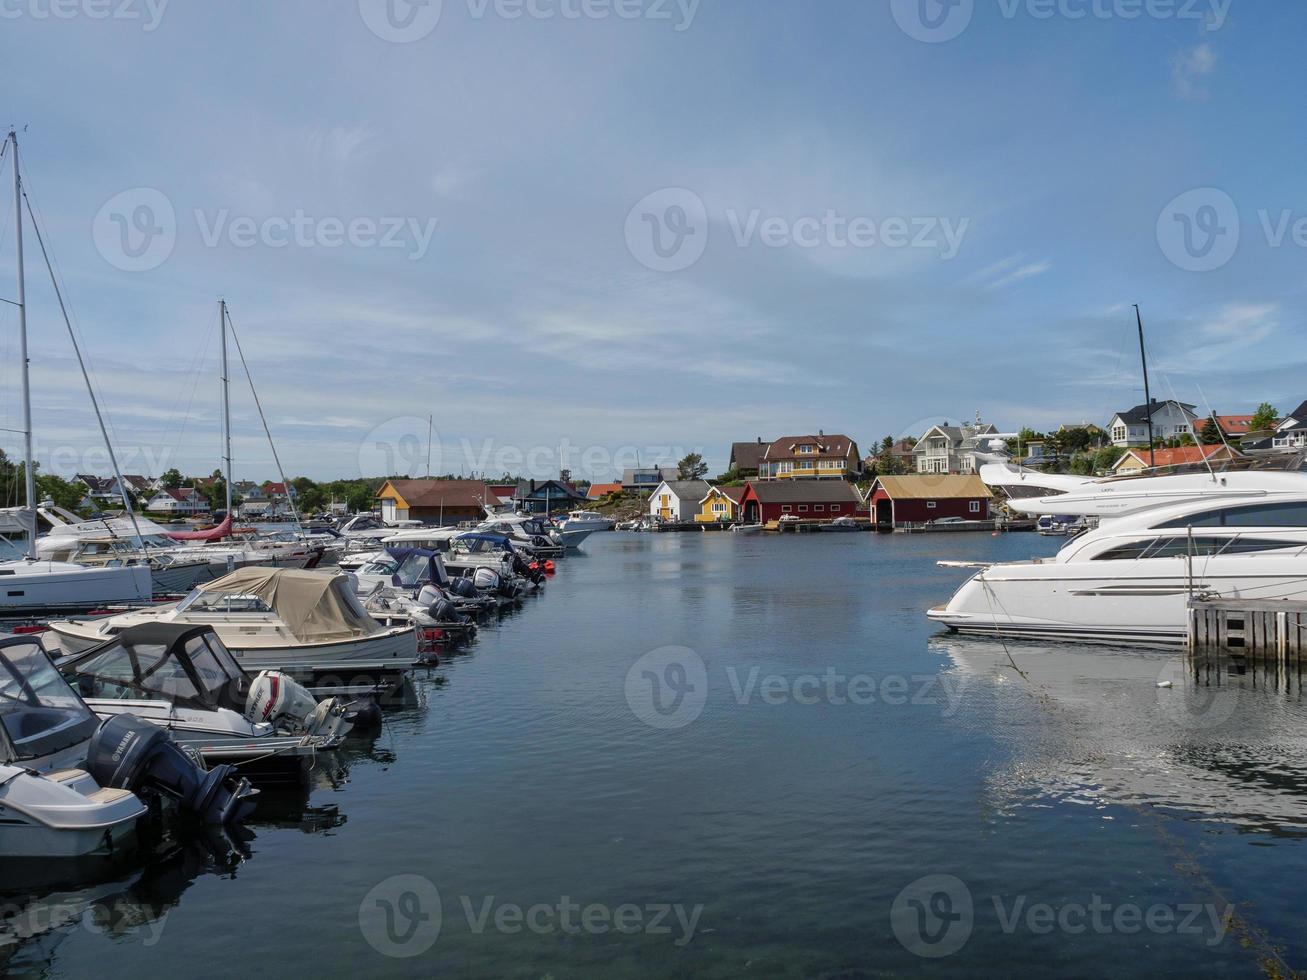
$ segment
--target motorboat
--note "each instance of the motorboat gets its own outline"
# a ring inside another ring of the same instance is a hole
[[[760,533],[764,530],[764,525],[760,523],[754,523],[752,524],[738,524],[734,525],[730,528],[731,532],[744,535],[751,535]]]
[[[128,715],[103,724],[56,670],[35,635],[0,638],[0,858],[77,858],[110,853],[124,847],[149,809],[142,796],[157,793],[171,797],[214,824],[241,818],[249,812],[255,792],[226,765],[206,772],[181,753],[164,731]]]
[[[320,669],[340,665],[409,665],[417,660],[417,640],[412,628],[383,628],[364,611],[347,574],[286,569],[246,568],[197,587],[180,602],[98,619],[52,621],[49,628],[66,654],[78,653],[109,639],[128,628],[156,622],[212,626],[227,648],[244,669]]]
[[[980,568],[947,603],[929,610],[929,618],[957,632],[1023,637],[1180,643],[1187,639],[1189,599],[1199,597],[1235,599],[1307,599],[1307,488],[1295,493],[1273,487],[1194,496],[1185,486],[1165,489],[1160,503],[1138,500],[1134,511],[1121,516],[1101,517],[1098,527],[1073,536],[1053,558],[1001,563],[941,562],[942,567]]]
[[[354,516],[337,528],[337,532],[349,542],[377,544],[383,539],[392,535],[397,531],[422,526],[421,521],[411,520],[400,521],[389,525],[373,514],[363,513]]]
[[[595,529],[578,530],[567,536],[549,521],[527,515],[496,515],[477,525],[475,531],[501,535],[510,540],[517,551],[536,557],[558,557],[566,547],[577,545]]]
[[[559,522],[559,526],[564,530],[575,528],[590,527],[591,530],[602,531],[613,530],[616,524],[615,520],[596,511],[584,510],[575,510],[568,513],[565,519]]]
[[[236,662],[212,626],[158,622],[128,628],[85,652],[59,661],[57,667],[85,702],[101,719],[129,713],[167,730],[178,744],[196,749],[207,762],[261,757],[273,752],[302,757],[337,748],[353,726],[350,707],[333,697],[320,703],[294,679],[277,670],[250,675]]]
[[[89,611],[109,605],[140,605],[150,602],[153,588],[150,568],[144,565],[89,566],[76,563],[19,556],[6,540],[0,546],[0,554],[7,550],[13,557],[0,559],[0,616],[15,617],[46,613],[66,614]]]
[[[476,589],[474,577],[452,580],[444,567],[441,557],[437,552],[420,549],[394,549],[356,574],[359,593],[369,614],[385,625],[413,625],[427,642],[451,642],[469,639],[477,631],[474,619],[500,606],[500,597],[483,594]]]
[[[382,542],[386,549],[416,548],[440,553],[443,565],[453,579],[476,576],[479,569],[488,569],[506,583],[518,581],[520,585],[512,590],[514,595],[524,592],[527,583],[539,584],[544,578],[540,560],[504,535],[488,531],[441,527],[429,527],[400,531]],[[483,582],[477,586],[479,590],[499,591],[497,587],[487,585],[483,575]],[[370,561],[383,560],[383,552],[372,555]]]
[[[846,515],[835,519],[828,523],[818,525],[817,530],[824,532],[857,532],[865,530],[865,525],[860,523],[850,516]]]

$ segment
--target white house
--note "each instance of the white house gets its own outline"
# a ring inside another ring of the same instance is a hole
[[[998,431],[992,424],[984,423],[977,418],[976,422],[955,426],[944,424],[933,426],[915,444],[912,450],[917,473],[952,474],[969,474],[979,470],[973,453],[978,449],[984,449],[989,436],[995,435]]]
[[[210,509],[206,500],[193,486],[174,489],[162,489],[148,501],[145,507],[147,511],[181,516],[207,514]]]
[[[1151,402],[1152,430],[1154,440],[1160,441],[1190,435],[1196,438],[1204,423],[1197,414],[1193,405],[1172,400],[1159,401],[1154,398]],[[1121,448],[1147,446],[1149,434],[1148,422],[1150,403],[1144,403],[1114,416],[1108,426],[1108,432],[1113,446]]]
[[[1271,445],[1276,449],[1290,449],[1307,447],[1307,401],[1306,400],[1276,425]]]
[[[699,504],[707,495],[711,486],[704,480],[678,481],[665,481],[655,488],[649,499],[649,515],[654,521],[673,522],[693,522],[699,510]]]

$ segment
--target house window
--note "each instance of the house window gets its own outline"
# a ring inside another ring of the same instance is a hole
[[[793,467],[793,463],[788,461],[778,463],[778,473],[788,473],[792,471]]]
[[[971,501],[969,504],[969,509],[971,513],[979,513],[981,509],[980,501]]]
[[[936,509],[937,503],[934,499],[926,502],[927,509]]]
[[[808,512],[808,505],[801,504],[797,506],[799,512]]]
[[[825,505],[821,504],[817,504],[813,506],[814,512],[823,512],[825,509]]]
[[[833,512],[837,512],[841,510],[841,504],[832,504],[829,509]]]
[[[782,505],[782,511],[787,513],[792,511],[791,505]]]
[[[799,447],[800,453],[805,454],[811,454],[814,448],[811,444],[804,444]]]
[[[1113,441],[1119,442],[1127,440],[1127,431],[1126,426],[1123,425],[1113,426],[1112,435]]]

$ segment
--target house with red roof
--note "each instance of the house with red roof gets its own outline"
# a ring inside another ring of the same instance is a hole
[[[619,482],[612,483],[592,483],[589,487],[587,493],[587,500],[592,501],[600,500],[612,494],[623,492],[623,485]]]
[[[802,479],[827,479],[856,480],[862,476],[863,464],[856,442],[841,433],[828,435],[820,431],[815,435],[786,436],[769,444],[759,463],[758,479],[762,481]]]
[[[1111,469],[1114,475],[1136,475],[1152,467],[1193,466],[1208,463],[1226,462],[1241,457],[1240,453],[1223,444],[1178,447],[1171,449],[1155,449],[1151,455],[1147,448],[1130,449]]]

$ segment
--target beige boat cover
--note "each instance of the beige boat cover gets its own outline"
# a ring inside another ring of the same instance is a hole
[[[256,567],[240,569],[197,587],[203,592],[252,595],[262,598],[300,642],[310,643],[365,636],[381,631],[382,627],[368,615],[356,598],[347,575],[294,569]]]

